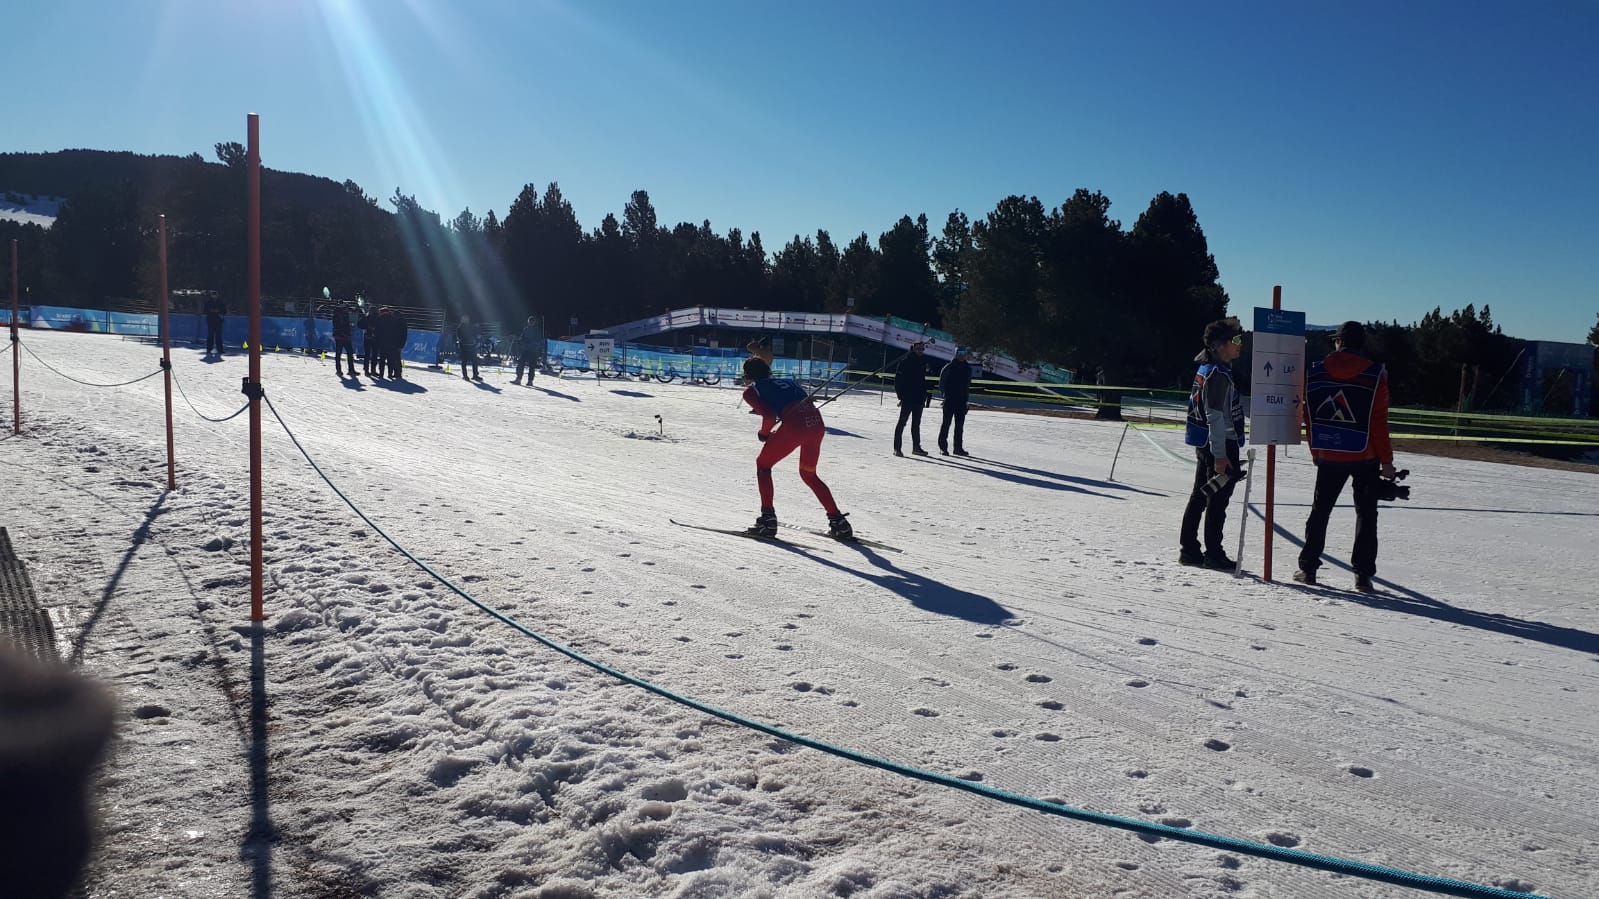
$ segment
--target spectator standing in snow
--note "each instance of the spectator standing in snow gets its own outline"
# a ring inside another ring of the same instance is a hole
[[[463,380],[482,380],[479,370],[479,363],[477,355],[478,328],[471,320],[469,315],[463,314],[458,324],[456,339],[458,355],[461,363]],[[468,376],[468,367],[473,373]]]
[[[1294,580],[1315,585],[1330,516],[1346,481],[1352,479],[1356,526],[1351,564],[1356,576],[1354,589],[1367,594],[1375,591],[1372,581],[1377,568],[1379,479],[1396,477],[1388,425],[1389,391],[1386,367],[1361,355],[1365,347],[1365,328],[1357,320],[1342,323],[1334,338],[1334,352],[1310,367],[1306,374],[1303,414],[1317,475],[1312,506],[1305,528],[1305,538]]]
[[[532,386],[535,372],[543,342],[535,316],[529,316],[518,340],[518,358],[516,376],[511,383],[520,383],[525,367],[527,375],[526,386]]]
[[[931,402],[926,382],[926,362],[924,357],[925,343],[918,341],[912,344],[910,352],[902,358],[896,370],[894,385],[900,408],[899,416],[894,433],[893,447],[895,456],[903,456],[902,445],[903,434],[907,421],[911,422],[912,453],[921,456],[929,455],[921,446],[920,431],[922,411]]]
[[[846,513],[840,511],[829,488],[816,472],[825,428],[823,418],[802,387],[793,379],[772,377],[770,351],[753,342],[748,346],[753,355],[743,362],[743,376],[746,386],[742,399],[763,419],[757,437],[763,444],[756,461],[761,513],[747,533],[762,537],[775,537],[778,523],[775,511],[772,471],[776,464],[796,449],[800,452],[800,477],[813,492],[827,513],[830,535],[841,540],[853,539],[853,532]]]
[[[1194,358],[1199,363],[1189,400],[1184,442],[1195,448],[1196,462],[1194,486],[1181,522],[1179,563],[1231,571],[1237,564],[1225,554],[1223,533],[1227,507],[1241,469],[1239,448],[1244,438],[1245,418],[1241,395],[1236,388],[1230,366],[1242,354],[1244,335],[1237,317],[1210,322],[1203,332],[1204,349]],[[1202,518],[1204,525],[1204,545],[1202,551],[1198,532]]]
[[[363,331],[363,359],[364,373],[370,377],[380,376],[382,371],[381,354],[379,347],[379,328],[380,312],[377,307],[367,306],[356,323]]]
[[[334,344],[337,377],[344,378],[341,362],[342,355],[348,357],[351,378],[357,376],[353,345],[353,335],[351,311],[346,304],[340,303],[335,306],[331,316],[331,327]]]
[[[967,414],[972,373],[971,366],[967,360],[968,347],[958,346],[954,359],[945,365],[939,376],[939,385],[942,396],[942,421],[938,438],[938,445],[942,454],[948,455],[950,451],[950,430],[953,422],[953,454],[959,456],[971,455],[963,449],[964,422]]]
[[[213,294],[207,297],[204,306],[204,310],[207,328],[206,349],[206,356],[214,352],[219,356],[223,355],[223,327],[225,306],[220,296]]]
[[[377,341],[379,348],[379,376],[383,376],[385,367],[389,379],[403,380],[403,365],[402,354],[408,334],[408,326],[402,315],[389,307],[384,306],[380,311],[377,324]]]

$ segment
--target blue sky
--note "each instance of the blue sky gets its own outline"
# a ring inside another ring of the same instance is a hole
[[[647,189],[664,225],[709,219],[715,231],[759,232],[768,251],[824,228],[841,244],[864,231],[874,240],[903,215],[925,213],[936,232],[954,208],[977,220],[1009,194],[1036,196],[1053,208],[1081,187],[1103,192],[1127,230],[1159,191],[1189,194],[1238,314],[1270,302],[1272,285],[1284,285],[1284,305],[1322,323],[1352,318],[1415,322],[1429,310],[1488,304],[1507,334],[1582,342],[1599,311],[1599,2],[1093,2],[586,2],[443,0],[9,0],[0,39],[0,82],[9,86],[0,120],[0,152],[84,148],[211,156],[216,141],[244,141],[246,113],[261,114],[263,159],[269,167],[353,180],[384,202],[397,186],[448,220],[464,208],[503,215],[523,184],[558,182],[587,230],[622,209],[633,189]]]

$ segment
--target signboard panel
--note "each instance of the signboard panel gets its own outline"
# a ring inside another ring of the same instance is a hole
[[[1249,443],[1256,445],[1282,444],[1293,445],[1301,444],[1301,419],[1302,389],[1305,361],[1305,313],[1257,307],[1254,315],[1249,433]]]
[[[614,340],[609,336],[598,336],[591,334],[584,339],[584,352],[592,365],[597,365],[612,357],[614,350]]]

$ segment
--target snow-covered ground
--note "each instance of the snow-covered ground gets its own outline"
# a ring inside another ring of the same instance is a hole
[[[35,224],[48,228],[52,226],[64,201],[60,198],[8,193],[0,190],[0,220],[8,220],[28,224]]]
[[[904,548],[902,555],[856,548],[795,532],[789,547],[670,526],[668,518],[740,528],[755,516],[755,425],[733,389],[540,377],[531,390],[490,369],[483,385],[412,368],[408,385],[338,381],[329,362],[284,355],[263,360],[266,393],[323,472],[370,520],[453,585],[547,639],[699,701],[873,756],[1074,807],[1556,897],[1599,895],[1599,590],[1599,476],[1408,456],[1416,499],[1384,508],[1378,596],[1348,593],[1352,511],[1335,515],[1323,588],[1309,589],[1175,566],[1177,524],[1191,478],[1177,432],[1128,433],[1110,482],[1120,424],[976,411],[968,419],[969,460],[892,457],[893,404],[854,394],[824,407],[830,429],[820,469],[861,534]],[[248,416],[208,423],[177,398],[178,491],[166,493],[161,379],[118,388],[86,388],[43,368],[27,350],[77,379],[110,384],[155,369],[155,347],[113,337],[25,332],[22,437],[0,440],[0,518],[62,629],[64,653],[115,692],[125,712],[94,800],[104,833],[88,896],[681,897],[1386,897],[1421,892],[1056,817],[846,761],[697,712],[584,666],[481,611],[397,551],[339,500],[265,411],[267,622],[259,635],[248,625]],[[216,418],[241,406],[242,354],[212,364],[183,348],[173,366],[193,405]],[[1279,460],[1277,579],[1290,575],[1313,475],[1304,452]],[[791,457],[776,471],[778,513],[788,523],[825,524]],[[1262,571],[1261,519],[1250,517],[1246,567]]]

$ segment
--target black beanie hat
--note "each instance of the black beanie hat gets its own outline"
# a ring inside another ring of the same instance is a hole
[[[745,359],[742,367],[744,380],[751,381],[768,377],[772,374],[770,367],[766,361],[758,357],[750,357]]]
[[[1361,322],[1351,320],[1343,323],[1336,331],[1334,337],[1346,350],[1360,350],[1364,348],[1366,332]]]

